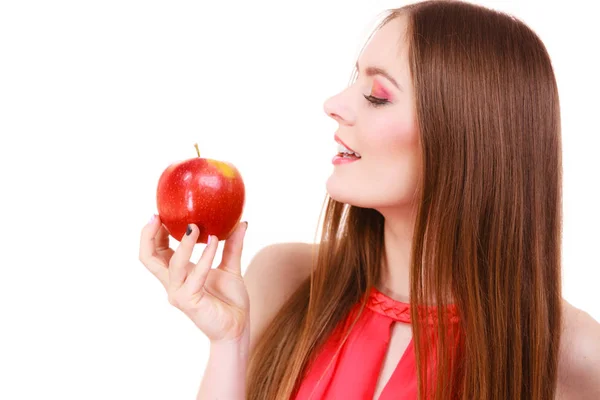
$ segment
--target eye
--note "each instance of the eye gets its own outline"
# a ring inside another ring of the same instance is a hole
[[[364,96],[367,101],[368,101],[370,106],[377,107],[382,106],[390,102],[390,95],[388,91],[383,87],[383,85],[376,80],[374,80],[369,94]]]
[[[371,106],[378,107],[386,104],[389,103],[389,100],[372,96],[373,95],[364,95],[365,99],[369,102]]]

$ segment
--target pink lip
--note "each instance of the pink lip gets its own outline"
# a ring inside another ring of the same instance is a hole
[[[345,164],[354,162],[358,160],[360,158],[347,157],[343,157],[338,154],[333,157],[332,162],[335,165]],[[337,134],[334,136],[334,140],[345,147],[349,150],[353,152],[354,152],[354,150],[344,143],[337,135]]]
[[[334,136],[334,140],[338,143],[342,145],[348,149],[349,150],[353,152],[355,152],[355,150],[351,148],[342,141],[337,135]]]
[[[354,162],[358,160],[357,158],[348,158],[337,155],[333,157],[332,161],[333,165],[337,165],[350,163]]]

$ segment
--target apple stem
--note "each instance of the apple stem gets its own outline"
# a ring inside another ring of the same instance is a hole
[[[198,157],[200,158],[200,153],[199,148],[197,143],[195,143],[194,146],[197,152]]]

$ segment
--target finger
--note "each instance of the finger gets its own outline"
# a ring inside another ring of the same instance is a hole
[[[143,263],[147,263],[153,255],[155,251],[155,242],[154,242],[156,234],[159,228],[159,224],[157,222],[158,216],[153,214],[153,215],[146,225],[142,229],[140,237],[139,258]]]
[[[194,224],[188,224],[188,230],[181,240],[170,261],[168,269],[169,271],[169,285],[173,290],[182,286],[187,276],[193,265],[190,261],[191,256],[199,234],[199,228]]]
[[[218,267],[220,269],[231,272],[238,275],[241,275],[241,256],[243,248],[243,243],[248,224],[247,222],[242,222],[225,242],[221,263]]]
[[[157,234],[162,226],[159,216],[153,215],[150,221],[142,229],[140,238],[139,257],[140,260],[148,270],[160,280],[163,285],[166,285],[168,281],[168,271],[165,264],[158,257],[156,242]],[[168,247],[168,236],[167,238],[167,249]]]
[[[188,276],[184,285],[186,292],[190,295],[198,294],[204,286],[218,248],[218,239],[214,236],[209,236],[209,240],[198,262]]]
[[[169,247],[169,233],[163,224],[159,222],[159,227],[154,239],[155,250],[157,254],[162,255],[169,250],[172,251]]]

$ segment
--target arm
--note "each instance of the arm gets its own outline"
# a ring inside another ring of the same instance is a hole
[[[309,274],[312,257],[313,246],[302,243],[281,243],[268,246],[259,251],[252,259],[243,278],[249,296],[249,325],[238,341],[220,342],[215,343],[211,342],[209,358],[196,400],[245,400],[246,374],[250,352],[261,334],[287,299]]]
[[[248,358],[249,340],[248,330],[247,330],[239,340],[223,343],[211,343],[209,359],[204,374],[200,388],[197,395],[197,400],[214,400],[218,399],[229,400],[245,400],[246,374]]]
[[[193,224],[188,225],[188,230],[175,251],[169,247],[169,233],[156,215],[142,230],[140,241],[140,260],[159,280],[167,291],[169,303],[184,313],[209,339],[211,344],[209,361],[197,397],[199,399],[244,400],[246,366],[249,331],[249,300],[246,287],[242,276],[240,263],[244,237],[247,224],[242,222],[225,242],[220,263],[216,268],[211,268],[218,248],[218,239],[211,235],[198,262],[193,264],[190,259],[199,234],[199,228]]]
[[[310,276],[310,271],[317,246],[305,243],[277,243],[264,248],[255,255],[248,267],[244,277],[251,303],[250,312],[250,353],[254,348],[256,343],[264,331],[283,305],[302,283],[306,279]]]

